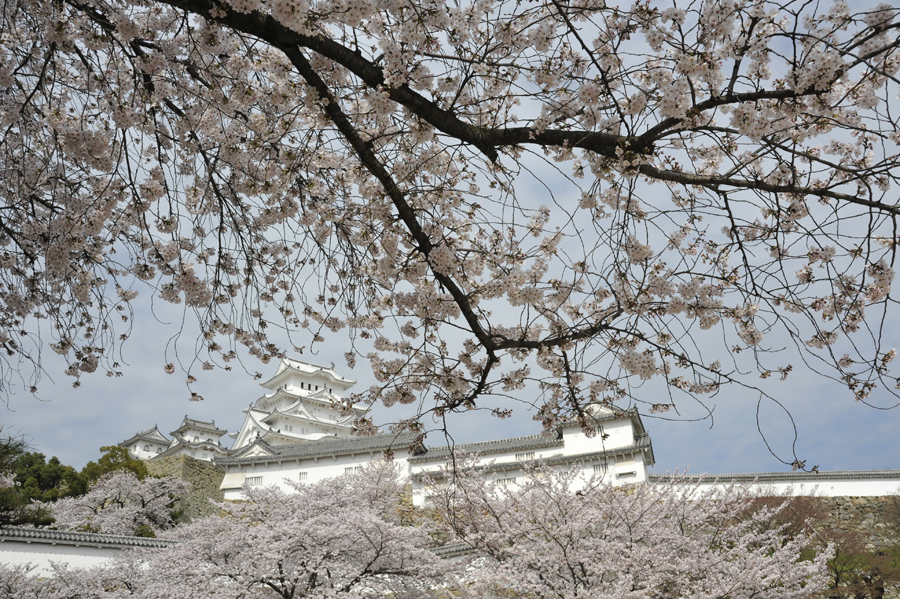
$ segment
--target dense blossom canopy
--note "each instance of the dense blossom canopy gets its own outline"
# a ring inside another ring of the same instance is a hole
[[[155,532],[170,528],[174,524],[172,516],[175,501],[187,494],[189,483],[174,477],[155,478],[149,477],[141,481],[130,471],[119,470],[104,475],[93,484],[86,494],[76,497],[66,497],[46,506],[55,520],[54,527],[64,530],[73,530],[106,534],[155,536]]]
[[[397,597],[440,599],[438,589],[452,583],[455,564],[440,559],[432,550],[431,529],[404,521],[403,484],[393,463],[378,463],[359,472],[311,485],[293,482],[291,494],[273,488],[245,487],[248,503],[220,503],[221,513],[182,525],[165,536],[178,541],[167,548],[133,552],[127,550],[105,567],[86,570],[59,568],[55,576],[40,581],[25,578],[23,570],[0,565],[0,595],[9,587],[12,596],[69,599],[88,597],[118,597],[186,599],[203,595],[223,599],[256,598],[304,599],[393,595]]]
[[[196,313],[202,331],[197,370],[226,366],[241,345],[264,361],[324,340],[348,342],[347,364],[367,356],[378,383],[357,398],[389,405],[427,398],[438,415],[479,406],[479,396],[510,394],[535,381],[540,384],[539,418],[548,426],[582,411],[586,401],[636,399],[657,412],[675,407],[680,394],[708,394],[728,383],[790,373],[790,356],[767,353],[792,342],[797,352],[866,402],[875,388],[895,394],[894,352],[881,344],[882,321],[891,305],[897,235],[899,9],[867,3],[742,0],[678,0],[672,3],[539,0],[513,3],[496,0],[6,0],[0,30],[0,342],[8,355],[6,382],[41,350],[34,319],[49,321],[53,350],[67,357],[72,377],[97,370],[117,374],[115,347],[130,334],[131,302],[142,289]],[[635,387],[660,378],[673,390],[669,399],[642,397]]]
[[[25,569],[0,565],[0,595],[60,599],[90,598],[190,599],[195,597],[280,599],[373,597],[386,596],[410,599],[465,599],[497,596],[535,599],[614,598],[800,599],[823,587],[829,548],[804,561],[798,553],[810,543],[805,531],[788,537],[781,528],[768,526],[774,510],[750,508],[746,494],[733,490],[721,495],[699,497],[679,481],[659,487],[614,487],[597,479],[586,480],[576,471],[559,472],[537,469],[519,489],[487,482],[475,471],[460,472],[455,485],[435,488],[433,511],[412,511],[397,469],[389,462],[316,484],[289,483],[295,492],[287,494],[274,488],[245,487],[249,503],[221,503],[222,513],[179,526],[170,536],[179,541],[168,547],[123,553],[106,566],[87,570],[57,568],[55,576],[26,578]],[[455,550],[470,548],[451,560],[440,559],[433,549],[437,540],[452,543]]]
[[[812,531],[805,526],[792,538],[786,537],[784,527],[767,526],[775,515],[786,507],[751,506],[746,489],[733,486],[724,491],[698,492],[698,487],[675,475],[666,484],[616,487],[596,476],[588,479],[576,467],[567,472],[535,467],[512,486],[486,480],[482,473],[471,468],[456,477],[452,486],[439,486],[432,497],[436,510],[455,536],[488,557],[466,590],[473,598],[493,595],[497,589],[516,589],[516,596],[544,599],[636,599],[666,597],[803,599],[826,584],[825,563],[832,553],[823,546],[812,559],[801,559],[801,551],[810,546]]]

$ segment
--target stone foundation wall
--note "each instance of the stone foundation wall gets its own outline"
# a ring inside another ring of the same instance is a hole
[[[900,496],[838,496],[803,498],[814,506],[811,515],[820,531],[832,530],[830,540],[837,540],[845,533],[850,533],[849,537],[843,537],[844,551],[853,553],[864,552],[872,556],[881,552],[894,555],[900,544]],[[894,566],[888,566],[888,571],[883,572],[884,576],[871,586],[861,585],[832,589],[815,595],[814,599],[900,599],[900,575]]]
[[[900,496],[862,497],[845,497],[818,497],[814,499],[827,514],[827,523],[839,531],[861,533],[866,539],[866,550],[876,551],[900,545]]]
[[[156,476],[171,476],[179,478],[191,484],[191,488],[187,497],[182,499],[177,505],[178,509],[182,509],[186,520],[218,513],[218,509],[209,502],[210,498],[216,501],[224,501],[224,495],[220,488],[226,469],[211,462],[199,460],[182,454],[179,455],[155,459],[146,463],[150,474]]]

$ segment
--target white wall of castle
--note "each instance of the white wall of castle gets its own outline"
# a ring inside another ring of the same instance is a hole
[[[33,576],[53,576],[53,571],[50,563],[67,564],[69,568],[84,568],[97,566],[105,563],[120,553],[120,548],[112,546],[105,546],[101,547],[81,545],[55,544],[43,542],[30,542],[7,539],[0,543],[0,563],[11,566],[15,566],[31,564],[35,568],[29,574]]]
[[[557,469],[580,468],[582,476],[571,490],[576,491],[585,484],[590,477],[596,476],[613,485],[632,484],[646,482],[648,474],[644,451],[619,451],[634,445],[636,441],[633,421],[629,418],[604,421],[593,436],[587,436],[577,424],[562,427],[562,446],[507,451],[500,453],[491,453],[478,460],[477,467],[483,467],[485,479],[516,489],[526,474],[520,464],[542,460]],[[449,466],[447,459],[423,462],[417,460],[412,463],[410,471],[414,505],[421,507],[428,504],[429,488],[421,476],[426,475],[433,477]],[[601,452],[613,452],[614,455],[597,456]]]
[[[750,475],[741,475],[735,484],[745,487],[752,493],[764,496],[799,496],[832,497],[846,496],[857,497],[876,497],[900,494],[900,470],[889,470],[885,471],[840,471],[824,472],[812,476],[806,473],[763,473],[759,475],[760,480],[753,482]],[[717,475],[721,477],[716,481],[716,475],[710,475],[701,482],[691,481],[702,492],[714,490],[721,491],[731,485],[733,479],[727,475]],[[663,482],[667,477],[663,475],[652,475],[649,482],[656,484]]]
[[[274,460],[237,465],[228,465],[221,487],[225,500],[241,500],[245,498],[242,487],[246,483],[256,486],[274,486],[286,492],[294,491],[287,481],[294,481],[309,484],[319,482],[346,474],[352,469],[359,468],[370,462],[384,459],[381,451],[363,454],[326,456],[322,457],[288,460]],[[409,450],[405,448],[397,448],[394,452],[394,460],[403,471],[408,471]]]
[[[576,424],[562,427],[562,445],[487,452],[479,458],[478,465],[485,468],[485,476],[506,485],[513,485],[524,476],[521,463],[543,460],[558,468],[569,468],[577,464],[588,478],[595,474],[616,485],[640,483],[647,481],[647,467],[644,450],[626,450],[636,443],[634,424],[630,416],[614,420],[606,420],[596,435],[589,437]],[[226,465],[227,470],[221,487],[227,500],[239,500],[245,498],[241,486],[246,482],[255,485],[274,485],[283,490],[291,491],[287,481],[311,483],[342,475],[354,468],[359,468],[372,461],[383,459],[381,451],[364,454],[352,454],[300,459],[278,458],[248,458],[246,462]],[[435,458],[430,460],[427,453],[410,461],[409,448],[394,448],[393,458],[411,481],[414,505],[422,506],[427,504],[428,489],[422,478],[425,474],[436,475],[449,464],[445,452],[435,451]],[[613,452],[606,456],[592,455],[602,452]]]
[[[168,444],[143,441],[135,443],[128,446],[129,453],[135,458],[143,460],[149,460],[153,458],[158,454],[166,450],[169,446]]]

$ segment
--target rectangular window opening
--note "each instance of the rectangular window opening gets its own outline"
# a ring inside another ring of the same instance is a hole
[[[515,460],[519,462],[535,460],[535,452],[525,452],[521,453],[515,453]]]
[[[262,483],[263,477],[261,476],[253,476],[251,477],[247,477],[246,479],[246,483],[250,485],[261,485]]]
[[[299,474],[299,478],[297,478],[301,481],[307,481],[308,479],[308,472],[300,472]]]

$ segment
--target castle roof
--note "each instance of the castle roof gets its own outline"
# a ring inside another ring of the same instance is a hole
[[[151,442],[165,444],[169,444],[170,440],[163,435],[159,430],[157,426],[154,427],[145,431],[137,433],[132,437],[118,444],[121,447],[126,447],[136,442],[148,441]]]
[[[329,367],[287,358],[283,358],[276,373],[272,378],[265,382],[261,383],[262,386],[271,390],[275,390],[283,381],[293,375],[320,376],[343,389],[351,388],[356,382],[356,380],[348,379],[337,374],[333,365]]]
[[[287,420],[296,421],[303,421],[317,424],[322,423],[330,425],[337,425],[342,428],[346,428],[347,423],[356,416],[352,415],[340,417],[340,410],[332,410],[337,419],[332,420],[322,418],[310,412],[303,405],[303,414],[290,413],[289,410],[297,405],[295,404],[283,410],[277,408],[257,421],[270,426],[270,430],[273,425],[271,423],[281,417]]]
[[[227,434],[227,430],[220,429],[216,427],[214,421],[208,422],[192,419],[186,415],[180,427],[170,433],[173,435],[189,430],[197,430],[213,434],[217,437]]]
[[[896,478],[900,480],[900,470],[892,469],[886,470],[868,470],[848,471],[844,470],[832,471],[819,471],[811,472],[803,471],[752,473],[702,474],[693,474],[683,475],[683,480],[688,483],[707,482],[717,481],[727,483],[732,481],[741,483],[758,482],[789,482],[793,481],[812,482],[817,482],[830,479],[848,480]],[[651,482],[668,482],[671,478],[671,474],[649,474],[647,479]]]
[[[179,442],[171,446],[162,452],[153,457],[152,459],[157,459],[170,456],[175,455],[184,450],[207,450],[213,452],[227,455],[231,451],[214,442],[210,442],[205,440],[194,443],[185,440],[179,435],[177,435]]]
[[[236,454],[226,458],[217,458],[213,461],[217,464],[251,464],[261,462],[282,461],[339,455],[358,454],[383,451],[389,449],[402,449],[416,445],[418,435],[414,433],[401,433],[399,434],[383,434],[345,438],[333,437],[325,437],[318,441],[286,446],[273,446],[259,439]],[[245,457],[240,457],[250,452],[253,447],[263,448],[268,454]]]
[[[79,546],[133,548],[138,547],[167,547],[178,543],[179,541],[166,539],[104,534],[17,527],[0,527],[0,541],[23,541],[29,543],[45,543],[55,545],[72,545]]]
[[[447,446],[426,449],[426,453],[410,458],[410,463],[419,463],[447,459],[451,457],[452,452],[464,452],[468,454],[478,453],[480,455],[485,455],[540,448],[561,447],[565,444],[556,430],[549,435],[541,434],[496,440],[455,445],[451,448]]]

